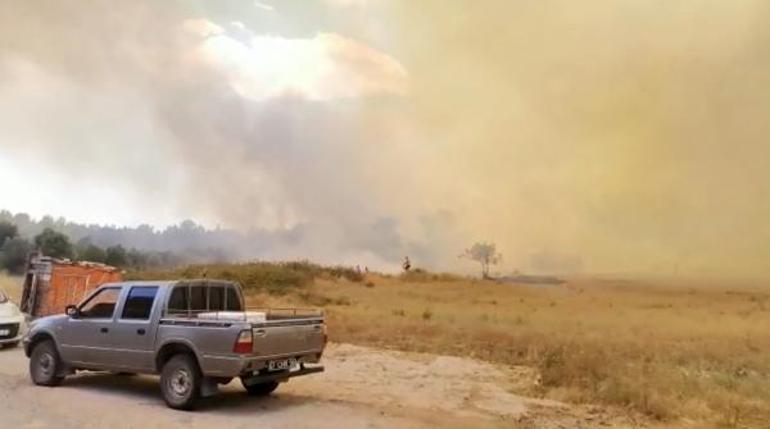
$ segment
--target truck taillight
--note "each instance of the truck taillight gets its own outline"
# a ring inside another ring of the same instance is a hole
[[[240,332],[233,349],[234,353],[245,354],[252,353],[253,345],[253,336],[251,330],[244,330]]]

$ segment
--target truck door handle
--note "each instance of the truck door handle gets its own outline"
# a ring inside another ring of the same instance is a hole
[[[266,335],[266,330],[262,329],[258,329],[254,331],[254,335],[258,336],[262,336]]]
[[[109,329],[105,327],[101,327],[103,328],[100,328],[100,332],[103,333],[108,333]]]
[[[145,335],[146,332],[145,329],[141,328],[140,329],[136,329],[138,330],[136,331],[138,335]]]

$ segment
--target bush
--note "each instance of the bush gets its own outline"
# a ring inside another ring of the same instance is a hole
[[[33,248],[32,244],[21,238],[10,238],[12,239],[7,239],[0,250],[0,267],[5,269],[14,274],[20,274],[24,272],[27,255]]]
[[[362,273],[350,267],[347,267],[339,265],[327,268],[322,268],[323,272],[327,275],[331,277],[338,278],[344,278],[350,281],[355,282],[360,282],[364,280],[364,277]]]
[[[107,259],[107,255],[104,249],[89,242],[84,240],[81,240],[76,247],[77,259],[81,261],[104,263]]]
[[[119,245],[115,246],[111,246],[106,249],[105,262],[107,264],[116,267],[125,267],[128,263],[128,258],[127,254],[126,249]]]
[[[15,224],[5,221],[0,221],[0,249],[7,240],[14,238],[18,235],[18,230]]]
[[[418,283],[423,283],[439,281],[444,282],[444,281],[448,282],[461,280],[463,278],[455,274],[445,273],[432,273],[420,268],[416,268],[412,270],[403,272],[400,276],[400,279],[404,281]]]
[[[363,281],[363,276],[354,269],[340,266],[330,267],[325,267],[305,261],[294,261],[290,262],[257,262],[237,264],[202,264],[192,265],[179,269],[148,271],[137,271],[129,273],[129,277],[135,279],[178,279],[213,278],[239,282],[245,290],[254,292],[263,291],[276,295],[281,295],[287,293],[292,289],[300,288],[309,284],[316,278],[344,278],[350,281]]]

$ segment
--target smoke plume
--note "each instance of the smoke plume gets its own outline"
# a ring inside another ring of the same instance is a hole
[[[495,241],[505,257],[499,270],[767,276],[770,207],[770,121],[770,35],[765,24],[770,8],[762,1],[704,2],[511,2],[383,1],[81,2],[31,1],[0,4],[0,209],[65,216],[78,222],[171,225],[189,217],[207,226],[241,232],[262,231],[260,250],[242,249],[238,257],[299,258],[394,268],[405,254],[429,269],[466,269],[455,256],[475,241]]]

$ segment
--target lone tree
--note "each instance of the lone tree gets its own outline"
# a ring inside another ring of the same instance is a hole
[[[45,255],[57,258],[73,258],[73,247],[67,235],[56,231],[50,228],[46,228],[34,238],[35,244],[43,253]]]
[[[495,265],[502,259],[502,255],[496,251],[496,245],[493,243],[477,242],[470,248],[465,250],[461,257],[464,257],[480,263],[482,272],[482,278],[486,279],[490,278],[489,271],[491,265]]]

